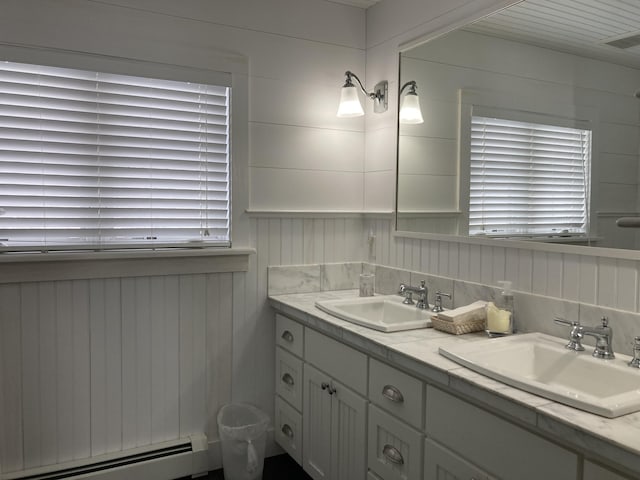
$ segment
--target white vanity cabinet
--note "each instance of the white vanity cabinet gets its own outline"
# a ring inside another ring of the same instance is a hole
[[[578,478],[578,467],[579,459],[577,454],[528,431],[506,420],[428,384],[427,388],[426,429],[427,437],[454,452],[478,468],[499,478],[525,480],[562,480]],[[432,470],[431,459],[426,457],[427,471]]]
[[[367,416],[366,385],[368,360],[366,355],[311,329],[307,328],[305,332],[303,407],[303,468],[313,479],[347,480],[364,479],[366,472],[366,420]]]
[[[276,441],[295,459],[314,480],[483,480],[506,479],[531,480],[630,480],[630,478],[591,462],[586,458],[514,421],[507,420],[484,404],[476,404],[473,399],[454,395],[445,387],[436,386],[427,379],[419,379],[389,364],[282,315],[276,314],[276,391],[274,432]]]

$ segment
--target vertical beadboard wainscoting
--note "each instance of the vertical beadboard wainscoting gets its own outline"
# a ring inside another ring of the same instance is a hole
[[[250,224],[251,245],[257,252],[249,258],[249,270],[245,276],[234,277],[233,383],[232,396],[233,401],[247,401],[255,404],[271,415],[274,410],[275,345],[274,341],[275,329],[273,313],[267,301],[268,289],[267,267],[275,265],[292,265],[360,261],[363,257],[365,237],[364,230],[365,221],[363,214],[260,212],[252,212]]]
[[[220,406],[231,399],[232,318],[234,276],[245,277],[244,273],[190,274],[9,283],[0,285],[0,460],[3,473],[19,471],[122,451],[204,433],[210,441],[218,439],[215,417]]]
[[[638,254],[632,250],[618,250],[571,246],[557,246],[556,251],[546,251],[534,242],[513,242],[514,246],[509,246],[509,241],[488,241],[484,244],[473,244],[463,239],[426,239],[402,237],[394,235],[394,223],[387,220],[372,220],[368,222],[368,230],[375,233],[375,263],[383,265],[466,281],[495,286],[499,280],[510,280],[517,291],[546,297],[590,304],[595,308],[604,307],[630,312],[640,312],[640,262],[633,258]],[[598,317],[594,310],[593,324],[597,323]],[[639,324],[635,335],[640,334]]]

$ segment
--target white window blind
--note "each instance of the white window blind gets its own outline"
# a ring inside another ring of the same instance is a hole
[[[471,125],[470,192],[469,233],[502,236],[545,236],[554,235],[583,236],[588,234],[589,202],[589,175],[591,152],[591,131],[587,130],[477,116],[472,116]]]
[[[4,62],[0,62],[0,243],[2,250],[36,250],[40,249],[142,247],[208,243],[229,245],[230,240],[230,189],[229,114],[230,88],[226,85],[219,86]]]

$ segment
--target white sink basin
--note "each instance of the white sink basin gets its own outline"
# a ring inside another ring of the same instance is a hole
[[[586,346],[584,352],[575,352],[564,348],[565,340],[539,333],[531,333],[467,344],[439,348],[440,354],[472,370],[507,384],[561,403],[609,418],[613,418],[640,410],[640,370],[626,366],[630,357],[616,354],[617,358],[610,361],[591,357],[592,347]]]
[[[316,306],[322,310],[341,319],[366,327],[385,332],[390,332],[422,328],[430,326],[432,312],[427,309],[419,309],[414,305],[403,305],[403,297],[395,295],[362,297],[348,299],[321,301],[316,302]]]

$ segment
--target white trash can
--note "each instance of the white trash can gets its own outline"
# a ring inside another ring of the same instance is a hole
[[[270,419],[264,412],[249,404],[229,404],[223,406],[218,413],[217,420],[221,441],[224,476],[225,480],[258,480],[262,478],[265,448],[266,432]]]

